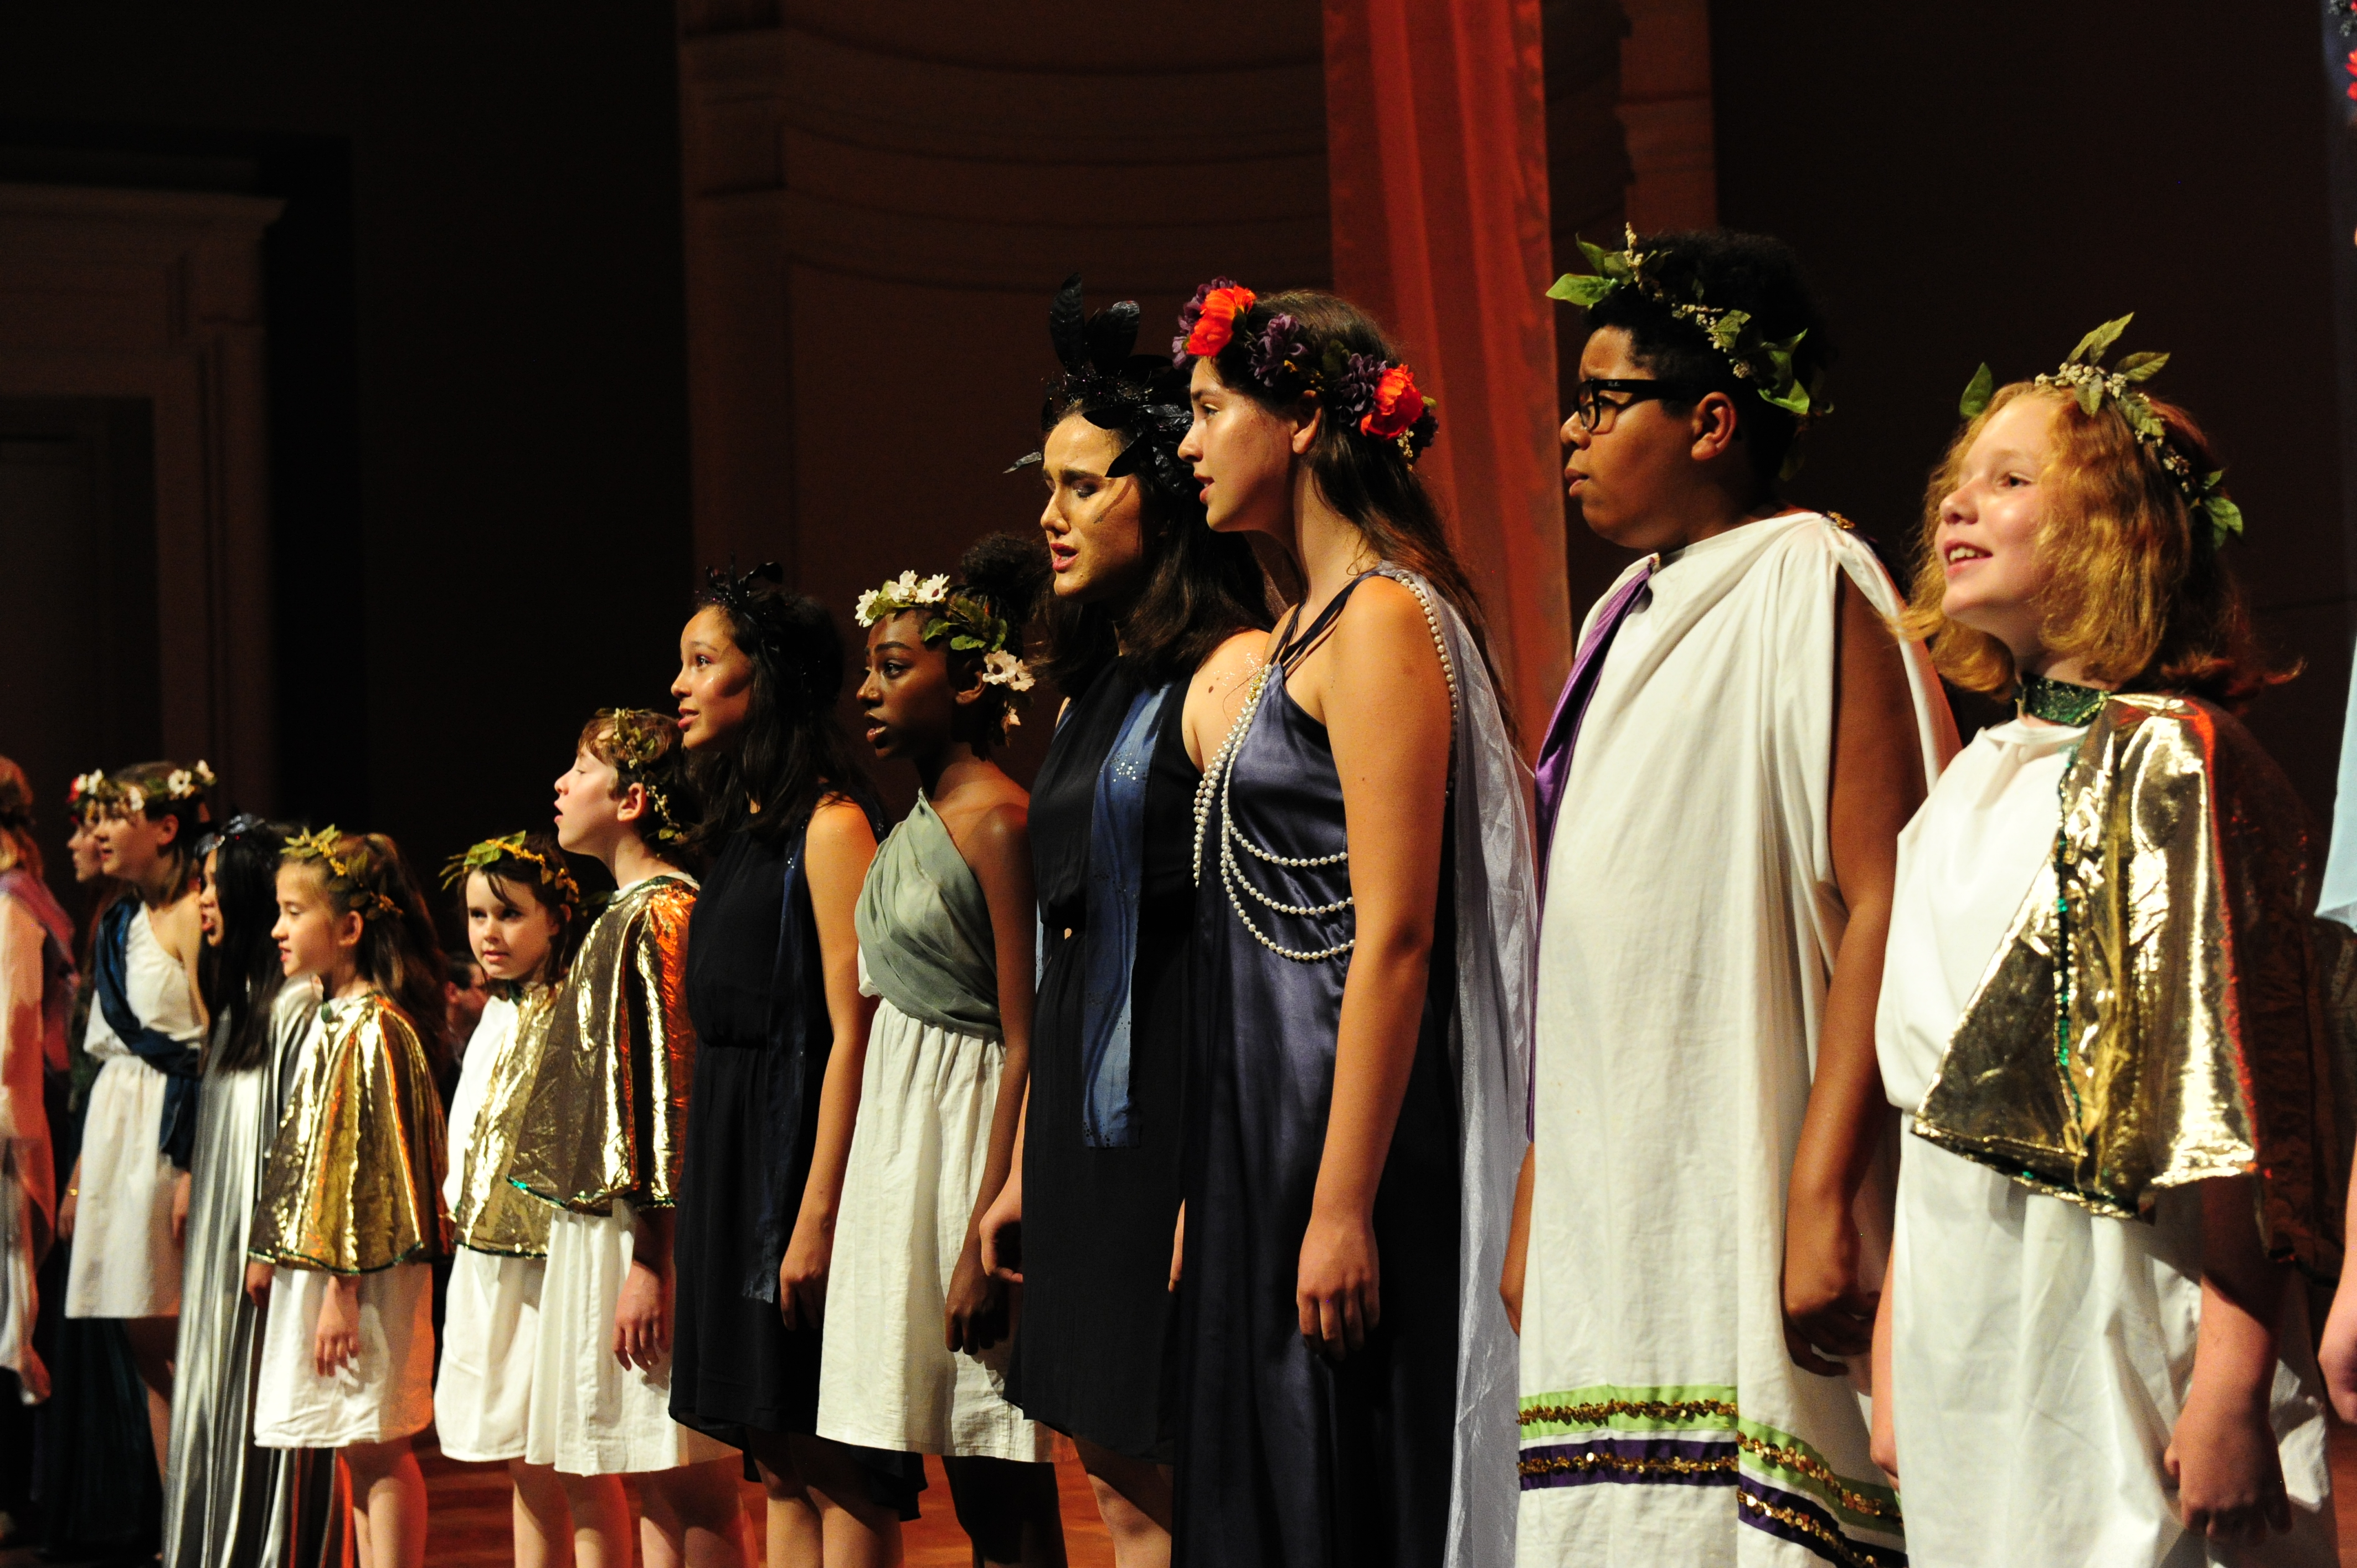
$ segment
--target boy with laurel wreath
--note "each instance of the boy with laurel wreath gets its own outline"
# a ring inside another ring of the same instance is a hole
[[[1552,291],[1589,312],[1575,415],[1564,424],[1568,491],[1590,530],[1641,556],[1588,617],[1539,762],[1538,862],[1542,885],[1532,1128],[1504,1287],[1522,1335],[1519,1559],[1526,1564],[1885,1562],[1901,1548],[1899,1500],[1873,1466],[1861,1402],[1883,1236],[1867,1177],[1891,1125],[1875,1071],[1873,1024],[1897,834],[1954,744],[1946,707],[1926,662],[1887,628],[1901,601],[1874,553],[1838,519],[1781,499],[1804,424],[1824,413],[1821,322],[1790,251],[1764,237],[1716,232],[1637,237]]]
[[[526,1437],[526,1462],[554,1466],[566,1489],[577,1533],[595,1535],[605,1563],[630,1561],[631,1522],[608,1477],[635,1474],[649,1520],[686,1568],[737,1568],[743,1563],[733,1449],[672,1420],[673,1226],[696,1037],[684,1002],[686,937],[697,884],[675,861],[694,814],[676,724],[648,710],[603,709],[582,730],[573,766],[554,782],[557,843],[567,852],[597,857],[619,889],[587,929],[558,993],[508,1170],[511,1185],[557,1208],[550,1227]]]

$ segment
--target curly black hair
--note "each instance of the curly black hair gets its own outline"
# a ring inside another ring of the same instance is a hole
[[[1792,354],[1797,384],[1813,390],[1835,356],[1822,313],[1792,247],[1770,236],[1713,229],[1639,236],[1634,247],[1646,254],[1646,272],[1662,284],[1672,298],[1749,313],[1761,338],[1780,341],[1802,334]],[[1737,408],[1738,437],[1746,442],[1750,466],[1763,491],[1773,492],[1798,440],[1802,423],[1791,413],[1762,401],[1753,381],[1737,376],[1727,357],[1715,347],[1702,325],[1674,314],[1671,303],[1623,286],[1588,308],[1589,329],[1620,328],[1630,334],[1634,361],[1657,377],[1726,393]],[[1693,405],[1663,400],[1674,410]]]

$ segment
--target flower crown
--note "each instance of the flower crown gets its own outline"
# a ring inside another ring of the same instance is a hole
[[[381,892],[361,884],[352,863],[338,853],[342,834],[332,823],[313,832],[295,834],[287,839],[282,852],[282,860],[298,863],[316,863],[324,866],[332,884],[340,884],[350,897],[351,911],[360,914],[364,921],[382,917],[399,917],[400,907]]]
[[[539,867],[539,883],[557,905],[571,912],[581,907],[580,888],[565,865],[527,846],[525,832],[521,830],[509,835],[480,841],[449,860],[442,873],[441,885],[446,890],[460,883],[472,872],[488,872],[501,860],[524,861]]]
[[[1329,342],[1315,364],[1311,363],[1306,327],[1289,313],[1273,315],[1257,336],[1246,339],[1247,371],[1256,383],[1278,396],[1311,394],[1362,435],[1394,445],[1411,466],[1437,435],[1437,403],[1415,387],[1413,371],[1402,362],[1351,352],[1339,342]],[[1200,286],[1179,315],[1180,334],[1173,339],[1173,362],[1183,366],[1192,358],[1215,357],[1230,346],[1259,298],[1252,290],[1222,276]]]
[[[1625,249],[1611,252],[1581,239],[1577,242],[1595,271],[1592,274],[1564,274],[1547,291],[1548,297],[1589,308],[1624,288],[1632,288],[1647,299],[1667,307],[1673,316],[1700,327],[1738,379],[1748,382],[1762,402],[1793,415],[1803,427],[1834,411],[1821,397],[1821,373],[1806,387],[1799,383],[1792,355],[1806,335],[1805,329],[1778,341],[1764,337],[1750,312],[1705,304],[1698,281],[1687,291],[1674,292],[1649,269],[1666,252],[1641,251],[1633,225],[1624,226]]]
[[[150,802],[150,795],[143,786],[109,779],[101,769],[73,779],[69,789],[69,810],[84,811],[99,808],[117,807],[127,815],[143,813]],[[177,768],[167,775],[160,799],[174,802],[197,799],[217,784],[217,777],[205,761],[199,759],[192,768]]]
[[[861,595],[854,610],[858,625],[865,628],[893,615],[914,610],[928,614],[921,636],[929,644],[947,632],[952,650],[983,652],[982,680],[986,684],[1006,686],[1014,693],[1028,692],[1035,680],[1026,661],[1006,648],[1011,629],[980,596],[952,590],[948,575],[940,574],[920,580],[913,570]]]
[[[663,844],[683,843],[688,835],[665,792],[647,776],[648,770],[670,753],[664,740],[677,736],[675,722],[650,710],[607,708],[597,712],[594,720],[604,726],[616,771],[626,783],[635,782],[642,789],[654,813],[653,837]]]
[[[2206,516],[2212,527],[2213,548],[2244,532],[2242,510],[2222,489],[2222,468],[2198,475],[2190,459],[2169,439],[2167,427],[2141,386],[2166,366],[2169,354],[2145,350],[2125,356],[2107,372],[2100,361],[2133,319],[2132,312],[2089,331],[2056,371],[2035,377],[2035,386],[2072,392],[2084,414],[2093,417],[2108,398],[2128,425],[2139,446],[2150,453],[2194,509]],[[1959,413],[1967,419],[1977,418],[1990,404],[1996,385],[1989,365],[1981,364],[1959,402]]]

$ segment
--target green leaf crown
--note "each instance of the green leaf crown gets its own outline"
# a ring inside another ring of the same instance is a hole
[[[1763,402],[1792,414],[1803,426],[1834,411],[1821,397],[1821,374],[1806,386],[1800,384],[1793,364],[1794,352],[1806,335],[1805,329],[1782,339],[1767,339],[1749,311],[1706,304],[1698,283],[1686,291],[1675,291],[1649,270],[1666,252],[1641,251],[1633,226],[1625,227],[1626,249],[1610,252],[1582,239],[1577,242],[1595,271],[1592,274],[1564,274],[1546,292],[1551,298],[1589,308],[1623,288],[1631,288],[1702,329],[1738,379],[1748,382]]]
[[[282,852],[282,862],[317,864],[324,867],[331,887],[340,887],[348,898],[350,909],[361,915],[364,921],[382,917],[399,917],[400,908],[382,892],[364,885],[359,874],[363,868],[339,853],[344,835],[333,823],[311,832],[295,834],[288,838]]]
[[[2222,489],[2223,469],[2197,474],[2193,462],[2169,438],[2167,427],[2143,387],[2170,359],[2167,352],[2143,351],[2126,355],[2106,371],[2101,361],[2134,318],[2132,312],[2090,330],[2056,371],[2036,376],[2035,386],[2070,392],[2086,415],[2093,417],[2107,401],[2118,411],[2141,447],[2150,453],[2195,510],[2206,516],[2212,527],[2213,546],[2222,546],[2230,535],[2239,537],[2244,530],[2242,511]],[[1967,419],[1978,418],[1990,405],[1996,384],[1989,364],[1981,364],[1959,402],[1959,413]]]
[[[678,844],[687,840],[687,825],[680,821],[665,791],[650,778],[649,770],[666,757],[678,740],[677,722],[652,710],[608,708],[598,710],[594,719],[604,727],[607,746],[622,784],[637,783],[645,793],[654,815],[652,836],[662,844]]]
[[[441,885],[446,890],[462,882],[471,872],[488,871],[504,859],[539,866],[538,884],[550,897],[550,901],[569,909],[579,909],[582,893],[566,865],[527,846],[525,832],[520,830],[508,835],[480,841],[449,860],[441,875]]]

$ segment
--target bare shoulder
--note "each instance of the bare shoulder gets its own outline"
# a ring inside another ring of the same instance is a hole
[[[1190,693],[1213,698],[1249,681],[1254,672],[1266,663],[1270,633],[1255,628],[1247,628],[1235,632],[1217,646],[1198,668],[1190,682]]]
[[[1437,676],[1440,658],[1424,603],[1415,591],[1395,579],[1378,575],[1361,584],[1352,593],[1334,624],[1330,638],[1338,664],[1345,668],[1399,669],[1404,662],[1413,669],[1429,665]]]
[[[866,811],[847,796],[837,794],[824,797],[814,810],[806,833],[812,851],[830,850],[845,852],[862,850],[872,852],[877,840]]]

